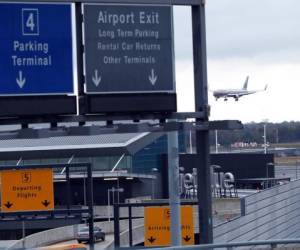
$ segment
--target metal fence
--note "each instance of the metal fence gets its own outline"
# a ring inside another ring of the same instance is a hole
[[[241,200],[241,208],[242,216],[231,221],[219,225],[214,228],[214,243],[239,242],[243,242],[278,239],[292,239],[300,237],[300,180],[296,180],[282,185],[277,186],[243,198]]]

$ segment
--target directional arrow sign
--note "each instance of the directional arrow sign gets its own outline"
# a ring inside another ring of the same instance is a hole
[[[60,94],[73,93],[73,57],[71,11],[71,4],[46,4],[24,3],[0,3],[0,74],[1,78],[0,91],[0,95],[16,95],[39,94]]]
[[[152,235],[148,240],[151,244],[155,241],[155,239]]]
[[[172,10],[170,6],[146,6],[136,5],[84,4],[84,25],[85,63],[86,73],[87,93],[133,93],[156,92],[175,92],[174,79],[173,41],[172,18]],[[101,78],[99,72],[94,69],[101,69]]]
[[[98,87],[98,85],[99,85],[101,81],[101,77],[99,75],[98,77],[98,72],[97,68],[94,72],[94,74],[92,78],[92,80],[96,87]]]
[[[19,74],[17,79],[16,77],[16,81],[20,88],[23,88],[24,84],[25,84],[26,80],[27,79],[23,78],[22,71],[19,71]]]
[[[157,77],[154,72],[154,69],[151,70],[151,75],[149,76],[149,80],[152,85],[156,85],[155,84],[157,80]]]
[[[1,185],[1,204],[3,204],[1,208],[3,212],[32,211],[47,210],[53,210],[54,208],[52,169],[50,167],[45,169],[38,169],[16,170],[7,170],[1,171],[1,177],[0,181]]]
[[[9,202],[11,201],[7,201],[4,205],[6,205],[4,206],[8,208],[6,209],[10,209],[10,206],[11,208],[13,204],[11,203]]]
[[[144,225],[145,237],[145,241],[144,243],[146,247],[161,246],[169,246],[171,242],[170,237],[170,211],[169,207],[164,206],[162,207],[145,207],[144,212],[144,216],[145,220]],[[182,245],[190,245],[194,244],[194,239],[193,216],[193,210],[192,206],[181,206],[181,225]]]
[[[51,203],[47,200],[45,200],[41,203],[46,207]]]
[[[187,234],[183,239],[185,242],[189,242],[191,240],[191,236],[190,238]]]

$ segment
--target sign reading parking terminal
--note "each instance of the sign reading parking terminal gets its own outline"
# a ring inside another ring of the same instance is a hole
[[[37,169],[15,170],[9,170],[1,171],[1,211],[6,212],[29,211],[52,210],[54,209],[53,188],[53,181],[52,170],[51,168],[47,169]]]
[[[0,95],[17,95],[40,94],[62,94],[73,93],[73,59],[71,9],[71,4],[58,4],[0,3],[0,74],[1,78],[0,91]]]
[[[84,4],[84,34],[86,62],[86,85],[87,93],[123,93],[146,92],[175,92],[173,65],[173,51],[172,10],[170,6],[110,5]]]

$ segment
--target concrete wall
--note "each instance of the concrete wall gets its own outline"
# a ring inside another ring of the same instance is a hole
[[[277,186],[246,197],[241,200],[242,212],[243,216],[226,223],[224,223],[214,228],[214,243],[236,241],[245,241],[295,238],[300,237],[300,179],[283,185]]]
[[[28,236],[23,239],[25,240],[20,240],[11,245],[8,249],[29,248],[27,249],[53,244],[59,242],[70,240],[75,238],[76,235],[80,226],[81,225],[77,225],[69,226],[48,230],[34,234]],[[103,231],[107,234],[113,233],[113,221],[108,222],[98,222],[94,224],[102,228]],[[125,232],[128,228],[128,220],[120,220],[120,231]],[[138,225],[143,225],[143,219],[134,219],[133,222],[133,228],[140,226]]]

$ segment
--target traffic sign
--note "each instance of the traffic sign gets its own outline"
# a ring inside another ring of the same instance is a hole
[[[15,170],[7,170],[1,171],[1,210],[4,212],[29,211],[50,210],[54,210],[53,181],[52,168],[47,169],[37,169]]]
[[[156,92],[175,92],[174,79],[172,16],[172,10],[170,6],[113,5],[88,4],[84,4],[84,39],[85,49],[86,87],[87,93],[123,93]]]
[[[39,94],[60,94],[73,93],[73,56],[72,39],[71,4],[47,4],[13,3],[1,3],[0,6],[0,56],[0,74],[1,78],[0,91],[0,95],[16,95]]]
[[[171,244],[170,237],[170,211],[169,207],[163,206],[165,207],[146,207],[144,210],[144,222],[145,236],[144,245],[149,247],[158,246],[168,246]],[[181,206],[181,231],[182,245],[193,245],[194,243],[193,213],[193,209],[192,206]]]

